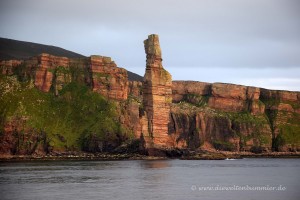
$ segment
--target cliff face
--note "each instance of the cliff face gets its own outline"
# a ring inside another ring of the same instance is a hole
[[[59,57],[46,54],[42,54],[24,61],[1,61],[2,70],[2,74],[12,75],[14,70],[22,70],[21,74],[25,79],[30,77],[30,78],[34,79],[35,86],[40,90],[44,92],[49,92],[52,87],[56,95],[63,87],[63,86],[73,81],[71,80],[83,83],[91,87],[93,91],[111,99],[118,100],[127,100],[128,82],[127,71],[122,68],[118,68],[116,64],[109,57],[97,56],[91,56],[87,58],[76,58],[70,59],[66,57]],[[22,67],[15,68],[21,65]]]
[[[173,84],[173,95],[174,103],[172,107],[172,123],[169,133],[175,135],[176,140],[179,147],[197,148],[202,146],[204,148],[214,148],[222,150],[245,151],[269,151],[273,150],[292,151],[299,150],[300,146],[299,134],[300,122],[299,107],[300,105],[299,92],[276,91],[230,84],[217,83],[213,84],[197,82],[174,81]]]
[[[157,35],[150,35],[144,43],[147,60],[144,82],[128,81],[126,69],[118,68],[110,57],[96,56],[91,56],[87,58],[70,58],[53,56],[48,54],[43,54],[24,60],[1,61],[1,71],[8,81],[0,84],[1,102],[13,108],[13,112],[8,108],[0,105],[2,114],[1,119],[0,152],[7,152],[18,154],[37,152],[49,152],[52,148],[49,133],[53,140],[59,140],[60,147],[64,145],[70,150],[70,141],[76,141],[72,134],[77,131],[77,140],[84,135],[84,142],[88,138],[84,149],[105,149],[101,146],[114,147],[130,135],[135,138],[141,140],[141,147],[151,155],[155,155],[159,149],[196,149],[261,152],[266,151],[300,151],[300,92],[279,91],[231,84],[217,83],[207,83],[192,81],[172,81],[171,75],[163,68],[161,51]],[[85,88],[78,89],[80,95],[72,94],[73,87],[71,83],[80,83],[94,93],[88,93]],[[43,94],[54,94],[56,98],[50,101],[48,96]],[[105,100],[98,96],[94,97],[95,92],[104,96]],[[18,83],[12,81],[15,76],[19,79]],[[36,119],[36,124],[32,126],[32,118]],[[86,118],[82,127],[78,123]],[[108,109],[109,102],[116,104]],[[99,130],[101,130],[101,137],[96,137]],[[106,121],[107,113],[112,116]],[[73,120],[73,124],[69,124],[69,118]],[[107,142],[109,136],[113,143]],[[21,90],[24,84],[26,90]],[[44,107],[49,108],[46,113]],[[119,116],[114,119],[115,113]],[[16,102],[10,100],[16,98]],[[43,120],[49,118],[49,122]],[[74,126],[76,130],[69,128]],[[38,93],[36,89],[43,92]],[[115,112],[111,113],[113,107]]]
[[[5,61],[0,61],[1,70],[1,74],[12,75],[14,73],[13,70],[13,69],[18,66],[23,62],[20,60],[3,60]]]
[[[120,129],[120,124],[115,116],[121,107],[112,101],[126,101],[128,94],[128,85],[127,70],[118,67],[109,57],[93,56],[87,58],[71,59],[64,57],[59,57],[46,54],[42,54],[26,60],[14,61],[1,61],[0,90],[0,154],[31,154],[35,153],[42,154],[53,151],[60,151],[84,149],[91,151],[100,151],[114,147],[119,144],[122,139],[130,137],[126,133],[128,126],[124,124]],[[101,94],[103,97],[98,96],[93,93]]]

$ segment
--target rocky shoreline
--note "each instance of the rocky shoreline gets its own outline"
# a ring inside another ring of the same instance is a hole
[[[300,152],[275,152],[261,153],[257,154],[249,152],[232,152],[221,151],[217,152],[213,152],[197,153],[193,155],[181,158],[183,159],[194,160],[220,160],[233,159],[252,158],[300,158]]]
[[[87,161],[91,160],[96,161],[101,161],[124,160],[155,160],[170,159],[193,160],[221,160],[232,159],[255,158],[300,158],[300,152],[273,152],[263,153],[257,154],[249,152],[231,152],[219,151],[217,152],[188,152],[183,155],[171,156],[173,155],[161,156],[149,156],[141,154],[135,153],[97,153],[75,152],[66,152],[58,154],[40,155],[0,155],[0,162],[19,161],[53,161],[74,160]]]

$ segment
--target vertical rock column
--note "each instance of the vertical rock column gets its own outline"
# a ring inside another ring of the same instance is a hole
[[[172,101],[172,78],[169,72],[164,69],[162,65],[162,59],[161,52],[158,35],[153,34],[148,36],[148,39],[144,41],[145,51],[147,57],[146,66],[146,70],[144,78],[143,95],[143,103],[148,123],[148,128],[147,133],[143,132],[143,136],[145,141],[145,148],[164,148],[169,146],[168,142],[169,138],[168,133],[168,127],[170,111],[170,105]]]

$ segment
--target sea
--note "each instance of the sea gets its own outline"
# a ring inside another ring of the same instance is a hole
[[[250,158],[243,159],[211,160],[179,160],[175,159],[165,160],[133,160],[111,161],[36,161],[0,162],[0,200],[6,200],[96,200],[100,199],[111,200],[141,200],[145,199],[170,200],[202,199],[209,200],[300,200],[300,159]]]

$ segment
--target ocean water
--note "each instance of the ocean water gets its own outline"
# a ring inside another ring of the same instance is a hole
[[[43,161],[21,162],[10,162],[0,163],[0,200],[12,200],[16,199],[29,200],[75,199],[82,200],[115,199],[125,200],[154,199],[166,199],[175,200],[190,199],[221,200],[283,200],[300,200],[300,159],[252,159],[231,160],[159,160],[147,161],[143,160],[127,161]]]

